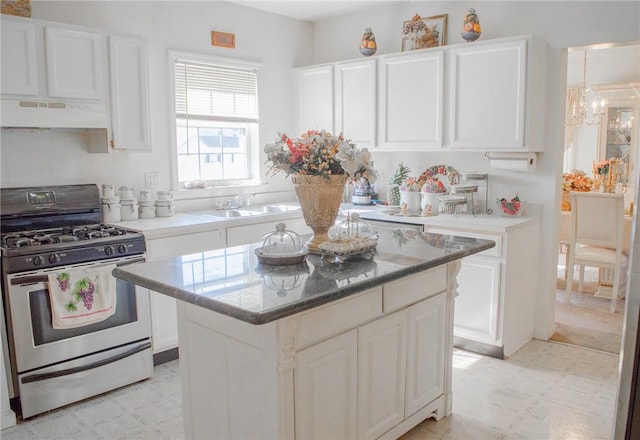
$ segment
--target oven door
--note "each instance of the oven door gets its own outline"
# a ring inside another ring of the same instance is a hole
[[[146,289],[138,288],[133,284],[116,279],[116,310],[114,314],[103,321],[75,328],[57,329],[52,328],[52,319],[48,288],[48,274],[64,270],[87,267],[96,268],[109,264],[124,265],[144,261],[144,256],[130,256],[90,263],[67,266],[32,272],[7,275],[7,281],[9,310],[8,323],[15,372],[20,373],[89,355],[151,337],[150,312],[148,293]]]

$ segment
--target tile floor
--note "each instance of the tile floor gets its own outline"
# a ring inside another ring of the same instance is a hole
[[[554,439],[590,440],[609,439],[617,384],[618,356],[606,353],[549,342],[533,340],[508,359],[503,361],[456,349],[453,362],[454,370],[453,382],[454,394],[453,415],[439,421],[427,420],[405,435],[402,439],[449,439],[472,440],[523,439],[531,440]],[[1,432],[2,440],[47,439],[91,439],[183,439],[178,360],[157,366],[152,379],[73,405],[41,415]]]

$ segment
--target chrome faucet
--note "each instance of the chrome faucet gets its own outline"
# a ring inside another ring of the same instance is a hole
[[[255,193],[244,193],[237,195],[230,199],[224,202],[219,209],[234,209],[246,207],[250,207],[250,201],[251,197],[255,196]]]

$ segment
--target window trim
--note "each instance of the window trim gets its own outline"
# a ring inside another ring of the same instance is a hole
[[[192,52],[169,50],[167,69],[169,77],[168,85],[169,117],[170,122],[169,126],[171,161],[171,179],[172,189],[177,190],[185,190],[184,185],[179,182],[177,148],[176,140],[177,136],[176,131],[175,74],[174,64],[178,60],[184,59],[189,61],[216,64],[223,67],[252,69],[256,71],[256,75],[263,64],[256,61],[200,54]],[[215,186],[215,188],[224,187],[252,186],[262,184],[262,180],[260,176],[260,167],[259,160],[260,154],[259,148],[255,151],[248,151],[249,162],[249,171],[251,175],[250,179],[239,181],[229,181]],[[259,122],[255,134],[256,140],[259,129]]]

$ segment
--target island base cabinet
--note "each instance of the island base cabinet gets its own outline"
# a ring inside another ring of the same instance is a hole
[[[455,280],[460,264],[455,262],[406,277],[422,293],[403,307],[384,313],[383,298],[405,293],[395,281],[262,325],[255,325],[178,300],[178,327],[185,433],[186,439],[213,438],[237,439],[280,438],[323,439],[398,438],[428,417],[439,419],[451,413],[451,381]],[[310,326],[317,329],[309,338]],[[342,310],[350,310],[347,320]]]
[[[445,359],[447,335],[446,331],[447,307],[445,295],[438,295],[413,306],[408,311],[407,374],[406,378],[405,413],[408,416],[416,412],[445,392]],[[438,420],[445,415],[441,413],[435,416]]]
[[[354,410],[357,399],[357,331],[353,330],[347,333],[301,351],[297,356],[297,365],[295,377],[295,396],[296,438],[305,439],[342,439],[357,438],[357,414]]]
[[[358,375],[359,379],[358,390],[358,438],[367,439],[376,439],[404,419],[406,355],[407,311],[401,311],[366,325],[358,330]]]

